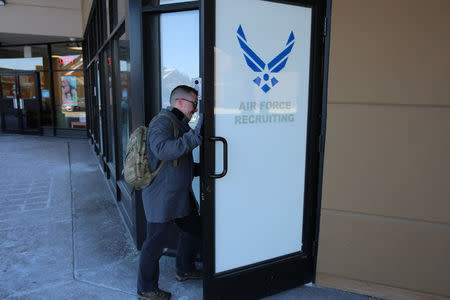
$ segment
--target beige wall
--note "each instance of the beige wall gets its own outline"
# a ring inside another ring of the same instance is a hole
[[[28,0],[8,0],[6,5],[0,8],[0,32],[7,33],[18,34],[54,36],[82,38],[81,8],[81,0],[42,0],[38,1]]]
[[[326,149],[318,264],[318,284],[333,286],[328,278],[355,280],[366,282],[366,288],[358,291],[374,294],[368,285],[373,284],[450,297],[450,1],[446,0],[379,0],[333,0]]]

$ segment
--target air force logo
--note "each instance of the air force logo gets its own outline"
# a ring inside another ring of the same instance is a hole
[[[261,59],[249,46],[241,25],[240,24],[237,33],[237,38],[241,48],[242,48],[244,57],[248,66],[255,72],[259,74],[253,81],[256,85],[260,86],[262,90],[266,93],[272,88],[279,82],[272,74],[277,73],[282,70],[285,66],[289,55],[293,47],[295,42],[295,38],[292,30],[291,31],[284,50],[273,59],[266,65]]]

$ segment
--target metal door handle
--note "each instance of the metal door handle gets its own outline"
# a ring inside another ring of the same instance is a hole
[[[23,111],[24,107],[24,101],[21,97],[19,100],[19,105],[20,109],[22,109]]]
[[[211,178],[215,178],[215,179],[224,177],[227,173],[228,163],[228,149],[227,151],[228,145],[226,139],[225,139],[222,137],[210,137],[209,140],[210,141],[212,142],[219,141],[223,143],[223,171],[219,174],[210,173],[209,176]]]
[[[13,100],[13,105],[14,109],[18,109],[17,98],[14,97]]]

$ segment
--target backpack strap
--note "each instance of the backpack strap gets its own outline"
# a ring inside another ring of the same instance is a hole
[[[179,134],[179,131],[176,122],[173,117],[169,115],[164,113],[160,113],[154,117],[153,118],[150,123],[159,115],[166,117],[172,122],[174,134],[174,138],[177,139]],[[161,161],[161,162],[157,168],[153,173],[152,171],[152,177],[155,177],[163,165],[165,161]],[[178,159],[174,160],[173,161],[173,166],[176,167],[178,166]]]

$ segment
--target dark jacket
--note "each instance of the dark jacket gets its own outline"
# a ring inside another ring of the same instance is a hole
[[[166,109],[162,109],[158,116],[152,120],[149,126],[147,141],[150,169],[153,172],[158,166],[161,161],[166,161],[154,180],[148,187],[144,188],[142,194],[143,204],[146,216],[148,222],[161,223],[166,222],[189,215],[194,207],[196,202],[192,187],[192,181],[194,176],[192,151],[198,144],[194,131],[189,127],[187,118],[185,117],[181,120],[172,112],[173,108],[170,107]],[[179,131],[178,137],[175,141],[173,126],[171,120],[165,116],[161,116],[162,113],[170,115],[175,120]],[[178,165],[175,167],[173,163],[174,159],[178,159]]]

